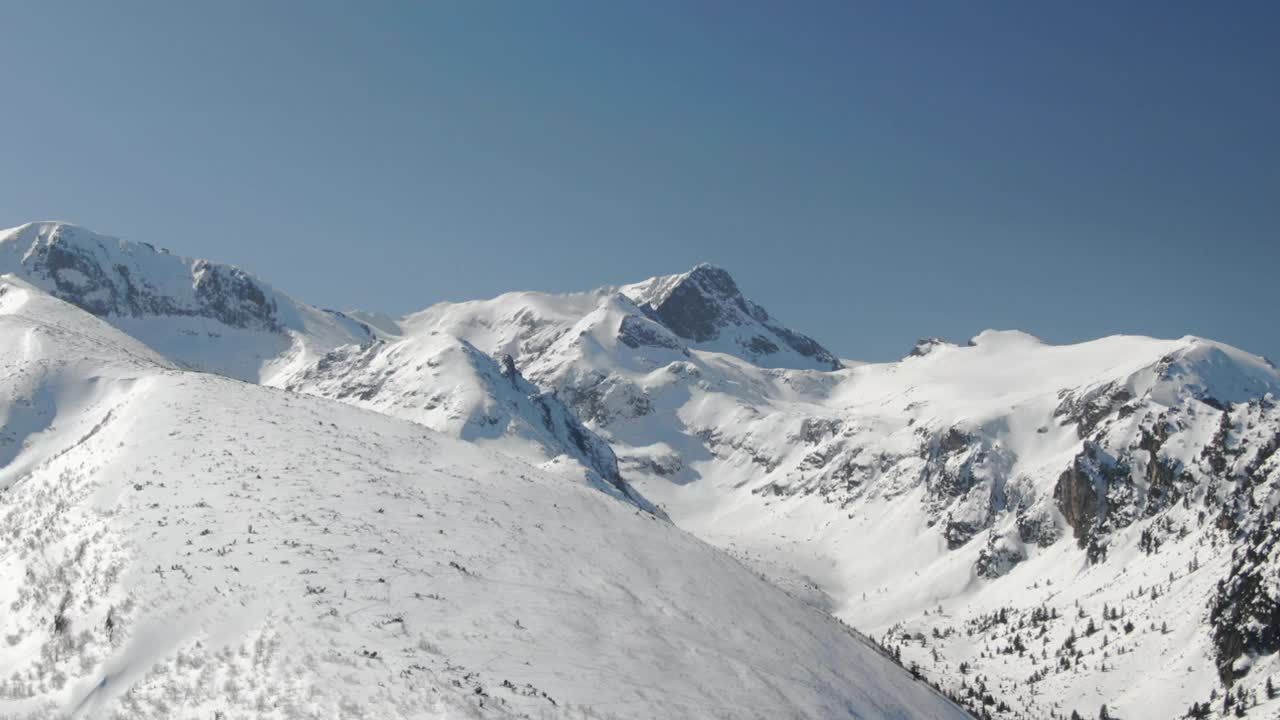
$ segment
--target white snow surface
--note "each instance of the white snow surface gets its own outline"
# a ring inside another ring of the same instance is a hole
[[[770,584],[741,563],[637,506],[513,458],[401,419],[348,405],[186,370],[104,322],[15,277],[0,277],[0,409],[3,430],[0,465],[0,717],[208,718],[576,717],[619,718],[961,718],[965,715],[828,616]]]
[[[1189,475],[1199,495],[1218,493],[1201,457],[1223,418],[1220,409],[1280,394],[1280,373],[1261,358],[1209,339],[1118,336],[1058,347],[1021,331],[986,331],[964,344],[928,342],[921,354],[891,363],[847,363],[838,371],[761,366],[737,349],[679,338],[639,305],[683,276],[573,294],[510,293],[491,300],[437,305],[399,321],[402,336],[380,351],[382,372],[401,384],[379,401],[383,411],[421,420],[420,410],[406,406],[407,388],[448,386],[421,368],[429,345],[459,338],[487,353],[512,355],[526,378],[553,390],[613,446],[625,476],[688,530],[737,554],[795,593],[893,645],[944,687],[959,692],[981,672],[986,689],[1010,706],[1007,717],[1037,718],[1097,713],[1102,703],[1123,717],[1177,717],[1218,686],[1205,610],[1217,580],[1227,572],[1226,539],[1192,509],[1172,508],[1160,517],[1142,517],[1144,453],[1133,453],[1135,523],[1110,534],[1110,561],[1091,565],[1055,501],[1055,488],[1092,433],[1118,452],[1163,422],[1174,428],[1159,457]],[[1083,632],[1082,606],[1096,621],[1104,607],[1122,606],[1146,626],[1109,649],[1098,647],[1102,633],[1080,643],[1101,656],[1029,683],[1072,631]],[[1010,642],[1000,626],[964,636],[965,626],[1002,607],[1026,614],[1044,604],[1069,617],[1038,638],[1045,657],[1011,659],[991,650],[996,642]],[[1136,552],[1138,536],[1158,523],[1163,534],[1188,532],[1154,556]],[[1024,518],[1043,524],[1044,543],[1023,541],[1017,523]],[[1137,596],[1159,582],[1171,590],[1149,604]],[[935,630],[950,634],[925,647],[909,639]],[[975,570],[983,556],[994,557],[990,578]],[[300,384],[297,389],[338,397],[334,389]],[[1266,669],[1241,681],[1257,692]],[[961,438],[963,451],[947,451],[948,437]],[[1150,635],[1150,622],[1173,628]]]
[[[677,275],[578,293],[513,292],[490,300],[438,304],[398,320],[358,311],[339,316],[297,307],[360,324],[349,337],[295,323],[262,336],[226,330],[200,335],[155,330],[192,318],[103,316],[145,343],[131,345],[134,355],[154,351],[152,362],[205,369],[357,406],[373,413],[244,386],[242,409],[275,398],[311,412],[365,420],[328,419],[356,440],[340,445],[355,461],[387,464],[358,426],[385,422],[469,457],[483,457],[531,483],[588,498],[624,516],[666,526],[641,510],[656,502],[679,527],[723,549],[799,601],[870,633],[951,693],[991,693],[986,710],[999,718],[1096,717],[1101,704],[1121,718],[1176,718],[1217,692],[1215,718],[1221,713],[1221,685],[1210,615],[1218,587],[1245,553],[1241,536],[1274,536],[1267,519],[1280,504],[1280,373],[1262,358],[1210,339],[1119,336],[1057,346],[1018,330],[989,330],[961,344],[927,338],[901,361],[876,364],[837,359],[772,319],[717,268],[703,265]],[[1250,715],[1280,714],[1280,702],[1265,699],[1262,683],[1280,670],[1276,655],[1247,653],[1235,661],[1236,685],[1262,699]],[[635,717],[752,717],[718,701],[643,709]],[[50,402],[29,388],[7,409],[14,428],[44,428]],[[601,541],[564,520],[560,562],[578,568],[580,547]],[[1077,485],[1103,496],[1080,505],[1098,517],[1068,518],[1061,493]],[[790,706],[773,698],[760,706],[818,718],[841,714],[812,699]],[[702,565],[688,566],[678,555],[647,576],[705,576]],[[686,658],[692,697],[720,696],[725,686],[697,675]],[[1255,563],[1273,599],[1280,554]],[[12,442],[0,448],[20,468],[43,456]],[[496,489],[465,511],[515,522],[486,508]],[[65,273],[63,290],[90,287],[92,278]],[[329,442],[290,436],[288,442],[310,449]],[[582,567],[611,567],[612,559],[592,555]],[[385,418],[392,416],[444,433],[438,436]],[[262,439],[286,431],[283,423],[258,429]],[[552,696],[569,691],[528,680]],[[109,399],[116,384],[91,383]],[[299,464],[306,475],[326,476],[312,464]],[[509,354],[516,372],[514,382],[501,361]],[[615,453],[621,482],[608,480]],[[66,407],[89,406],[78,391]],[[589,711],[633,716],[613,706]],[[882,717],[855,703],[852,712]],[[822,661],[805,672],[838,666]],[[243,369],[222,358],[245,358]],[[595,678],[582,686],[611,687]]]
[[[182,366],[265,384],[277,384],[275,378],[302,370],[331,349],[367,340],[373,331],[359,320],[304,304],[236,267],[175,255],[145,243],[134,243],[99,234],[71,224],[51,221],[30,223],[0,232],[0,274],[12,273],[42,289],[92,311]],[[226,323],[225,318],[244,317],[243,326]],[[210,316],[210,306],[224,317]],[[247,290],[238,297],[234,290]]]

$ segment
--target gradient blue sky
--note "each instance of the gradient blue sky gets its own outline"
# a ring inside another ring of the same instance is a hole
[[[888,360],[905,354],[919,335],[966,339],[986,327],[1019,327],[1059,343],[1118,332],[1215,337],[1280,360],[1280,3],[772,2],[53,2],[0,5],[0,226],[54,218],[243,267],[315,305],[407,312],[440,300],[486,297],[511,289],[575,290],[683,270],[703,259],[725,267],[774,315],[847,357]]]

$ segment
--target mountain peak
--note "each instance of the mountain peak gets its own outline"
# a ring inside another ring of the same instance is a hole
[[[39,221],[0,231],[0,274],[11,273],[44,292],[123,328],[179,364],[252,380],[260,380],[266,364],[288,357],[297,362],[307,355],[295,340],[321,354],[341,344],[366,341],[372,333],[359,321],[300,303],[237,266],[180,256],[147,243],[122,240],[61,221]],[[242,338],[256,337],[254,352],[211,354],[205,346],[226,332]]]
[[[240,268],[180,257],[145,243],[131,243],[61,222],[28,223],[0,234],[0,272],[13,272],[57,297],[99,316],[131,317],[158,316],[201,316],[216,319],[231,327],[281,331],[273,290]]]
[[[687,282],[695,282],[706,287],[710,290],[731,295],[740,295],[736,282],[728,271],[718,266],[705,262],[696,264],[692,269],[678,277]]]
[[[674,299],[678,304],[683,300],[700,299],[704,302],[720,301],[739,306],[743,311],[747,311],[747,303],[731,274],[721,267],[703,262],[683,273],[655,277],[623,288],[623,293],[641,307],[647,306],[658,308],[665,306]],[[693,323],[688,329],[690,334],[684,336],[694,339],[711,335],[712,329],[700,329],[695,319],[689,318]]]
[[[1013,347],[1031,347],[1043,345],[1044,341],[1038,337],[1023,330],[1011,329],[987,329],[970,339],[968,344],[972,347],[977,346],[998,349]]]
[[[95,234],[80,226],[69,222],[57,220],[38,220],[24,223],[15,227],[0,230],[0,242],[15,237],[35,235],[43,236],[57,233],[63,229],[82,232],[88,234]]]
[[[841,367],[839,360],[811,338],[776,324],[765,309],[745,297],[731,274],[721,267],[707,263],[700,263],[685,273],[657,277],[621,288],[621,292],[651,317],[682,338],[718,350],[741,356],[757,364],[776,367],[810,367],[822,369],[837,369]]]

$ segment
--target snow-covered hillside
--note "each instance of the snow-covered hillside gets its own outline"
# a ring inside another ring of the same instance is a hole
[[[809,605],[858,627],[979,713],[1004,718],[1096,717],[1103,703],[1118,718],[1175,718],[1207,703],[1214,718],[1248,705],[1250,714],[1280,713],[1266,688],[1280,677],[1280,545],[1276,543],[1280,486],[1280,372],[1264,359],[1208,339],[1119,336],[1057,347],[1020,331],[986,331],[964,344],[927,338],[896,363],[862,363],[838,359],[813,339],[791,330],[746,296],[726,270],[701,264],[685,273],[578,293],[513,292],[490,300],[440,304],[397,320],[365,311],[329,315],[292,300],[300,313],[358,325],[348,338],[296,322],[283,331],[291,346],[238,376],[411,421],[529,465],[543,477],[641,511],[656,503],[678,526],[722,548]],[[168,307],[122,313],[46,280],[45,265],[23,261],[17,271],[144,341],[134,349],[182,367],[219,368],[200,357],[239,357],[240,335],[155,337],[176,316]]]
[[[563,474],[580,477],[643,503],[621,477],[610,446],[582,424],[559,400],[502,369],[497,362],[454,338],[432,338],[426,368],[445,363],[444,375],[410,388],[397,387],[374,398],[379,351],[386,346],[385,337],[400,332],[394,321],[367,313],[344,313],[316,308],[293,298],[234,266],[180,257],[147,244],[124,241],[64,223],[43,222],[0,231],[0,273],[12,274],[109,322],[179,366],[276,387],[321,386],[332,396],[381,410],[386,403],[426,403],[400,415],[445,432],[500,449]],[[343,372],[344,383],[326,379],[336,370]]]
[[[134,243],[101,235],[66,223],[40,222],[0,231],[0,274],[13,273],[47,292],[102,317],[179,365],[270,385],[276,377],[307,366],[323,353],[345,344],[365,342],[375,333],[368,325],[337,312],[320,310],[294,299],[236,267],[177,256],[144,243]]]
[[[610,717],[834,717],[959,718],[965,715],[831,618],[773,587],[741,564],[631,502],[404,420],[342,404],[181,369],[111,326],[12,277],[0,279],[0,409],[5,441],[0,503],[0,606],[0,716],[11,717]]]
[[[1113,337],[1071,346],[1051,346],[1021,331],[988,331],[964,345],[928,339],[900,362],[819,371],[812,358],[782,352],[762,358],[742,338],[758,331],[751,304],[721,270],[700,266],[689,273],[577,294],[513,293],[488,301],[442,304],[398,321],[396,337],[375,350],[377,408],[419,420],[425,407],[409,388],[445,389],[422,349],[449,337],[494,355],[510,355],[525,377],[555,393],[613,445],[623,475],[666,508],[681,526],[740,554],[796,590],[817,588],[813,601],[882,638],[950,690],[995,700],[990,710],[1012,718],[1094,713],[1105,703],[1116,712],[1171,718],[1231,685],[1261,691],[1277,649],[1274,584],[1253,581],[1255,602],[1243,611],[1216,584],[1232,577],[1230,549],[1246,554],[1249,532],[1271,538],[1279,373],[1262,359],[1210,340]],[[1134,629],[1108,650],[1079,641],[1099,658],[1075,657],[1059,668],[1066,636],[1088,630],[1084,612],[1097,622],[1115,606],[1168,630],[1152,636]],[[1037,657],[1010,658],[992,649],[1005,637],[1002,623],[975,629],[999,609],[1028,616],[1042,606],[1075,619],[1045,625]],[[339,398],[351,388],[369,387],[369,375],[348,369],[323,384],[300,381],[295,388]],[[946,637],[925,645],[903,639],[935,630]],[[681,298],[680,311],[658,312],[673,294]],[[796,335],[771,322],[774,338]]]

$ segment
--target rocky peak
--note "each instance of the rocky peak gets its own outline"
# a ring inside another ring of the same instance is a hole
[[[953,347],[958,347],[958,345],[936,336],[921,338],[917,340],[907,357],[923,357],[928,355],[941,348]]]
[[[706,342],[717,338],[722,327],[729,324],[741,324],[749,318],[767,322],[769,318],[764,310],[746,300],[731,275],[723,269],[704,263],[683,274],[656,278],[639,285],[631,298],[679,336],[697,342]]]
[[[277,331],[281,330],[273,290],[240,268],[181,257],[146,243],[135,243],[97,234],[73,225],[57,222],[39,222],[0,232],[0,272],[14,273],[58,298],[103,317],[196,316],[214,319],[232,327]]]
[[[710,264],[702,263],[685,273],[658,277],[622,288],[622,292],[647,314],[679,337],[698,343],[716,343],[753,362],[768,366],[786,364],[785,357],[790,350],[805,360],[804,364],[823,369],[838,369],[842,366],[836,357],[811,338],[776,324],[764,308],[745,297],[728,271]]]

